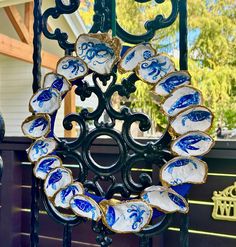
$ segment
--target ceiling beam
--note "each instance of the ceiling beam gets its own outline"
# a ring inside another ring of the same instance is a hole
[[[3,34],[0,34],[0,54],[15,58],[26,62],[32,63],[33,61],[32,57],[33,51],[33,46],[22,42],[11,38]],[[48,68],[52,70],[55,70],[57,62],[59,59],[59,57],[53,54],[46,52],[47,51],[42,51],[42,66]]]
[[[17,33],[21,41],[25,42],[25,43],[29,44],[33,41],[30,39],[29,33],[25,24],[21,17],[19,12],[15,6],[8,6],[10,7],[5,7],[4,9],[13,26]]]
[[[0,0],[0,8],[8,6],[16,5],[28,2],[32,2],[32,0]]]
[[[33,12],[33,6],[34,6],[33,2],[27,2],[29,3],[25,3],[24,16],[24,23],[29,33],[30,39],[31,40],[33,40],[33,19],[34,21]]]

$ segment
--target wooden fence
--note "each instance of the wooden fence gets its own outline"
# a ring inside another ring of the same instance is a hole
[[[190,209],[190,247],[236,247],[236,222],[218,221],[213,219],[211,216],[213,205],[211,198],[215,190],[219,191],[233,184],[236,179],[236,142],[230,141],[222,141],[216,143],[216,145],[210,153],[206,156],[206,160],[209,166],[209,174],[207,183],[204,185],[194,185],[191,190],[189,197]],[[4,171],[0,188],[0,247],[26,247],[30,246],[29,242],[30,226],[30,210],[31,196],[30,192],[31,176],[31,166],[27,159],[25,149],[29,147],[29,140],[25,138],[12,138],[8,137],[0,146],[1,153],[4,163]],[[39,225],[40,242],[39,247],[62,247],[63,226],[56,223],[45,212],[41,203],[40,206]],[[79,225],[73,229],[72,237],[73,241],[73,247],[98,246],[95,241],[96,235],[92,232],[90,223],[85,223]],[[176,214],[173,224],[166,233],[152,239],[152,247],[179,247],[179,215]],[[107,139],[95,141],[92,148],[92,152],[95,159],[104,162],[108,162],[113,159],[117,153],[117,149],[114,143]],[[113,247],[134,247],[138,246],[138,237],[129,234],[125,235],[113,235]],[[141,169],[143,169],[152,176],[154,180],[158,177],[157,171],[153,170],[149,167],[137,167],[134,172],[137,179]]]

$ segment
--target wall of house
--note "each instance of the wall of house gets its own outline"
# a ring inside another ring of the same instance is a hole
[[[32,81],[32,64],[28,63],[4,56],[0,56],[0,110],[2,113],[5,121],[6,127],[6,136],[22,136],[21,128],[21,124],[26,117],[31,115],[28,110],[28,106],[29,100],[32,95],[32,91],[31,87]],[[63,119],[64,113],[64,105],[63,103],[58,113],[56,126],[55,131],[58,136],[64,136],[64,131],[61,123]],[[42,76],[50,71],[43,68],[42,71]]]

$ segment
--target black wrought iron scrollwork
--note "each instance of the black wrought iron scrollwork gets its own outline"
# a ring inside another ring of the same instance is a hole
[[[5,125],[3,117],[2,116],[0,112],[0,143],[2,142],[5,134]],[[1,156],[0,157],[0,182],[1,180],[3,169],[3,162]]]

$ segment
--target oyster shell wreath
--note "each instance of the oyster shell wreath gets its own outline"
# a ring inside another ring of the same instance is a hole
[[[170,187],[186,183],[193,184],[203,184],[206,180],[208,168],[206,163],[197,157],[207,153],[214,144],[213,139],[206,133],[212,126],[213,116],[212,112],[204,106],[201,92],[190,85],[191,77],[187,71],[176,71],[174,64],[167,55],[158,53],[149,43],[142,43],[128,49],[120,59],[121,44],[118,38],[112,38],[107,34],[83,34],[79,36],[75,44],[75,49],[77,56],[65,56],[58,61],[56,73],[50,73],[45,76],[43,86],[30,99],[29,110],[34,114],[24,120],[22,130],[24,134],[35,141],[27,151],[29,160],[34,164],[34,175],[44,181],[44,191],[49,201],[56,207],[71,208],[75,215],[97,221],[101,220],[110,230],[121,233],[138,232],[147,226],[152,218],[153,208],[166,213],[176,212],[187,213],[189,209],[187,201]],[[51,116],[59,109],[63,96],[70,90],[74,80],[85,77],[91,71],[103,75],[109,74],[116,63],[120,73],[133,72],[145,83],[152,84],[152,93],[162,98],[161,108],[169,119],[170,123],[169,131],[173,137],[171,145],[171,151],[176,157],[169,161],[161,168],[159,176],[162,186],[152,186],[147,188],[140,194],[139,199],[131,199],[127,201],[120,201],[115,199],[103,200],[99,203],[86,194],[82,184],[73,180],[72,172],[68,169],[63,167],[62,160],[55,153],[57,142],[54,137]]]

